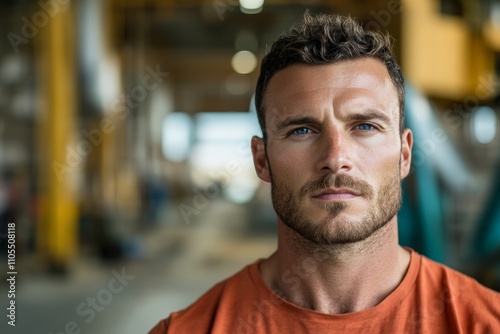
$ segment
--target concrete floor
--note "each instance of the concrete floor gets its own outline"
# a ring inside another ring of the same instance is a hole
[[[245,207],[231,204],[221,199],[214,200],[192,224],[187,225],[171,210],[163,225],[140,237],[144,249],[142,258],[134,261],[120,262],[105,265],[93,258],[79,258],[67,278],[59,278],[29,268],[37,263],[24,262],[26,276],[19,270],[16,300],[17,309],[16,327],[7,326],[5,318],[0,325],[0,333],[47,334],[74,333],[107,334],[113,333],[128,334],[146,333],[161,319],[166,317],[172,312],[186,307],[217,282],[229,276],[260,257],[266,257],[272,253],[276,246],[275,236],[268,234],[245,234]],[[113,278],[120,274],[127,276],[122,277],[123,284]]]

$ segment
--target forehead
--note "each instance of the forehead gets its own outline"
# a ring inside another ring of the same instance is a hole
[[[337,104],[348,103],[352,104],[361,103],[368,103],[383,110],[398,110],[398,98],[397,91],[384,64],[375,58],[360,58],[362,59],[340,61],[333,63],[321,65],[294,64],[276,73],[270,81],[264,99],[264,103],[266,107],[266,112],[304,106],[311,107],[316,103],[331,102]]]

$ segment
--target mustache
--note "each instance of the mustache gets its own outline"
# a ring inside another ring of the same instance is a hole
[[[358,192],[362,195],[370,199],[374,197],[374,192],[373,187],[366,182],[358,179],[346,174],[326,174],[316,180],[306,184],[300,189],[299,194],[299,198],[302,199],[309,194],[315,192],[323,190],[329,188],[348,188]]]

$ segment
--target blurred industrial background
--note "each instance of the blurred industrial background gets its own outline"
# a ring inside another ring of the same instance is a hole
[[[395,37],[395,50],[407,81],[406,123],[415,133],[412,173],[404,183],[404,204],[399,216],[401,243],[476,278],[487,286],[500,291],[500,97],[500,0],[259,0],[1,0],[0,7],[0,243],[1,311],[0,333],[145,333],[160,319],[194,301],[204,290],[257,258],[269,255],[275,248],[275,215],[270,202],[269,187],[255,177],[249,145],[250,136],[260,133],[252,101],[260,63],[267,46],[306,11],[353,15],[371,29],[390,32]],[[8,228],[9,222],[16,225],[16,327],[7,326]]]

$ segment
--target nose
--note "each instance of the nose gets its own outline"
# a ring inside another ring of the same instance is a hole
[[[348,134],[344,133],[341,129],[332,129],[321,134],[318,145],[318,158],[319,156],[318,165],[318,170],[322,173],[328,173],[347,172],[351,170],[353,166],[352,161],[350,158],[350,152]]]

